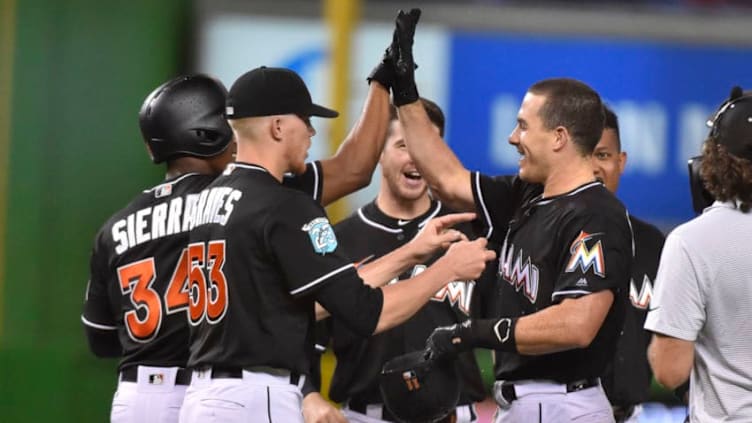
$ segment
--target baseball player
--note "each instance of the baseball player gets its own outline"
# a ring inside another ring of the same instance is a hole
[[[153,162],[168,164],[165,181],[141,193],[108,220],[96,236],[90,262],[90,275],[82,318],[92,352],[101,357],[120,357],[118,387],[112,402],[111,422],[177,421],[185,390],[190,381],[190,373],[184,369],[187,359],[188,327],[185,312],[189,298],[184,290],[188,216],[193,216],[198,195],[229,163],[235,150],[231,131],[222,114],[227,89],[218,81],[203,74],[176,78],[161,85],[146,98],[139,114],[141,130]]]
[[[701,181],[715,201],[696,218],[674,229],[667,237],[660,261],[654,295],[644,327],[654,333],[648,352],[648,357],[657,381],[671,390],[689,380],[689,422],[752,422],[752,366],[749,335],[752,324],[752,255],[749,244],[752,234],[752,94],[736,86],[710,121],[711,131],[703,146],[700,168]],[[692,193],[701,194],[702,190],[695,186]]]
[[[488,315],[434,331],[427,343],[429,354],[441,357],[478,347],[496,350],[494,396],[499,406],[494,422],[612,422],[614,414],[598,379],[613,356],[623,322],[632,264],[632,238],[625,208],[593,175],[591,155],[603,131],[603,106],[598,94],[581,81],[561,78],[539,81],[530,87],[521,104],[509,143],[520,153],[519,175],[494,177],[467,170],[431,127],[418,98],[412,63],[412,38],[399,36],[400,53],[393,95],[404,130],[408,149],[419,170],[437,196],[455,210],[475,210],[488,226],[488,236],[499,243],[498,295],[486,300],[494,302]]]
[[[640,404],[648,400],[652,375],[647,359],[646,351],[650,340],[650,332],[643,329],[645,319],[653,290],[653,286],[664,241],[664,235],[655,227],[630,215],[629,217],[634,236],[635,252],[629,291],[629,302],[626,310],[624,327],[617,343],[616,354],[602,378],[602,384],[614,411],[614,417],[617,423],[626,422],[636,423],[641,410]],[[618,120],[611,108],[605,107],[605,126],[602,136],[593,153],[593,161],[596,179],[600,180],[610,192],[616,193],[627,159],[627,153],[621,149]]]
[[[234,150],[231,130],[224,117],[226,90],[220,82],[203,75],[175,78],[154,90],[146,99],[140,113],[141,130],[154,162],[167,164],[166,181],[142,193],[105,223],[97,236],[92,254],[90,279],[82,318],[92,351],[100,357],[121,357],[119,384],[113,403],[111,420],[119,422],[148,420],[176,421],[183,394],[191,376],[184,369],[188,356],[188,329],[185,249],[187,245],[190,222],[194,218],[199,193],[231,161]],[[325,205],[368,184],[380,154],[389,114],[389,86],[381,85],[382,77],[369,84],[369,92],[360,121],[333,157],[307,164],[304,174],[284,178],[285,185],[301,190]]]
[[[307,196],[280,184],[285,172],[302,173],[305,169],[304,160],[314,132],[309,116],[335,117],[338,113],[313,103],[303,80],[288,69],[260,67],[240,76],[229,91],[227,114],[238,144],[237,162],[203,191],[197,220],[193,222],[188,249],[191,338],[189,366],[195,370],[179,419],[183,423],[214,421],[233,422],[264,421],[303,422],[301,403],[307,395],[306,381],[313,348],[314,301],[350,325],[350,329],[363,336],[384,331],[408,319],[445,283],[476,278],[495,254],[485,249],[485,239],[456,242],[439,260],[409,281],[377,289],[367,287],[339,245],[322,207]],[[436,246],[461,239],[459,231],[444,231],[449,225],[475,217],[472,213],[435,218],[416,241],[390,255],[391,260],[374,262],[362,269],[369,279],[390,278],[434,251]],[[431,248],[424,248],[424,235],[431,239]]]
[[[337,402],[346,403],[344,413],[350,422],[372,423],[396,420],[385,406],[379,390],[378,376],[384,363],[397,356],[424,348],[426,339],[434,328],[464,321],[471,314],[471,299],[476,281],[453,281],[435,293],[427,305],[402,325],[376,336],[364,339],[348,329],[346,322],[330,318],[332,343],[338,362],[331,381],[330,398]],[[448,214],[448,210],[442,203],[431,198],[425,182],[417,171],[407,150],[395,109],[386,141],[380,160],[381,176],[380,190],[375,200],[360,208],[351,216],[334,226],[334,230],[341,247],[360,263],[379,257],[405,244],[433,217]],[[473,352],[465,352],[458,358],[463,378],[461,400],[454,414],[457,422],[468,422],[477,420],[473,402],[485,399],[485,391]],[[430,100],[421,99],[436,132],[443,137],[444,115],[440,108]],[[419,273],[436,260],[436,256],[405,271],[398,279],[407,279]],[[456,226],[471,237],[471,227]]]

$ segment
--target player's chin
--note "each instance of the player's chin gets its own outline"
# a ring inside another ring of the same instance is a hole
[[[532,182],[530,179],[529,171],[524,166],[520,166],[519,170],[518,171],[518,175],[520,179],[526,182]]]
[[[543,181],[535,175],[535,174],[525,167],[521,167],[518,174],[519,178],[523,181],[529,183],[537,184],[539,183],[543,183]]]
[[[424,195],[427,191],[427,185],[423,184],[419,186],[401,186],[399,194],[402,199],[408,201],[414,201],[418,199]]]

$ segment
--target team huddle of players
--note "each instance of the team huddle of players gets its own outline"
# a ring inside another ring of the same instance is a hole
[[[461,382],[460,399],[439,421],[469,422],[478,420],[474,404],[487,396],[472,349],[494,350],[494,397],[499,406],[494,422],[635,421],[647,397],[652,373],[646,354],[651,335],[643,329],[664,239],[658,229],[631,216],[614,195],[626,162],[615,114],[604,106],[599,95],[583,82],[562,77],[535,82],[524,96],[509,143],[520,155],[518,175],[492,176],[467,170],[444,141],[444,115],[438,105],[418,95],[412,49],[419,9],[397,15],[392,43],[368,78],[369,90],[361,117],[333,157],[305,163],[314,130],[310,117],[335,118],[338,113],[314,103],[302,78],[288,69],[260,67],[243,74],[228,90],[218,81],[206,75],[180,76],[161,85],[146,98],[139,115],[144,140],[154,163],[166,163],[166,181],[141,193],[105,223],[94,241],[83,319],[91,349],[100,357],[120,357],[118,386],[111,409],[112,422],[169,421],[370,422],[401,421],[384,403],[378,377],[386,361],[418,350],[437,360],[455,360]],[[332,227],[323,206],[367,185],[377,164],[382,168],[377,197]],[[330,345],[338,359],[329,395],[343,407],[334,407],[319,394],[318,353]]]

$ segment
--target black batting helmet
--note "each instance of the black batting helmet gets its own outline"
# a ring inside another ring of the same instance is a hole
[[[425,351],[415,351],[395,358],[389,361],[383,366],[380,379],[380,389],[384,403],[391,413],[402,422],[416,423],[421,422],[433,422],[445,417],[454,410],[458,402],[460,393],[460,383],[454,359],[433,360]]]
[[[221,82],[206,75],[180,76],[159,86],[146,98],[139,113],[139,122],[142,135],[150,147],[154,163],[159,163],[182,156],[211,157],[222,153],[228,146],[232,138],[232,131],[225,118],[224,114],[227,91]]]

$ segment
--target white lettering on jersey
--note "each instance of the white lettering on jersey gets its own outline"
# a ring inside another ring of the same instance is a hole
[[[167,225],[167,231],[166,235],[170,235],[178,233],[181,231],[181,218],[183,202],[181,197],[177,197],[170,202]]]
[[[220,222],[219,223],[225,226],[230,215],[234,209],[234,203],[240,199],[242,195],[241,191],[234,190],[227,196],[227,200],[224,203],[224,213]]]
[[[165,236],[166,232],[166,220],[168,207],[168,203],[163,203],[154,207],[152,214],[153,214],[152,225],[152,234],[155,238],[159,238]]]
[[[583,274],[587,273],[588,269],[592,267],[594,273],[601,277],[605,277],[605,265],[603,249],[600,239],[591,249],[587,247],[586,242],[599,233],[591,234],[581,231],[577,238],[573,241],[570,247],[570,252],[571,256],[565,271],[570,273],[575,271],[579,267]]]
[[[514,261],[514,244],[508,247],[505,240],[499,260],[499,274],[519,292],[521,288],[524,288],[524,294],[532,303],[536,302],[539,284],[539,269],[533,264],[529,256],[523,260],[523,250],[519,251]]]
[[[127,236],[125,232],[126,220],[122,219],[113,224],[112,229],[112,234],[113,240],[116,244],[115,249],[116,254],[121,254],[128,249],[128,241]]]
[[[136,212],[136,243],[139,244],[149,241],[151,238],[150,233],[146,232],[148,225],[147,216],[151,214],[151,207],[149,208],[141,209]]]
[[[182,231],[187,231],[195,225],[199,199],[201,194],[191,194],[186,196],[186,204],[182,228]]]
[[[629,297],[632,304],[635,308],[643,309],[647,309],[651,300],[653,288],[652,283],[648,275],[644,275],[642,285],[640,290],[638,294],[638,292],[634,280],[630,278],[630,290]]]
[[[130,248],[149,241],[187,231],[200,224],[207,223],[216,223],[225,225],[234,208],[234,203],[242,197],[242,192],[228,187],[214,187],[209,192],[205,190],[200,194],[188,194],[185,203],[181,197],[172,198],[169,203],[162,203],[155,206],[140,209],[117,221],[112,226],[111,233],[115,246],[115,251],[118,255],[122,254]]]

